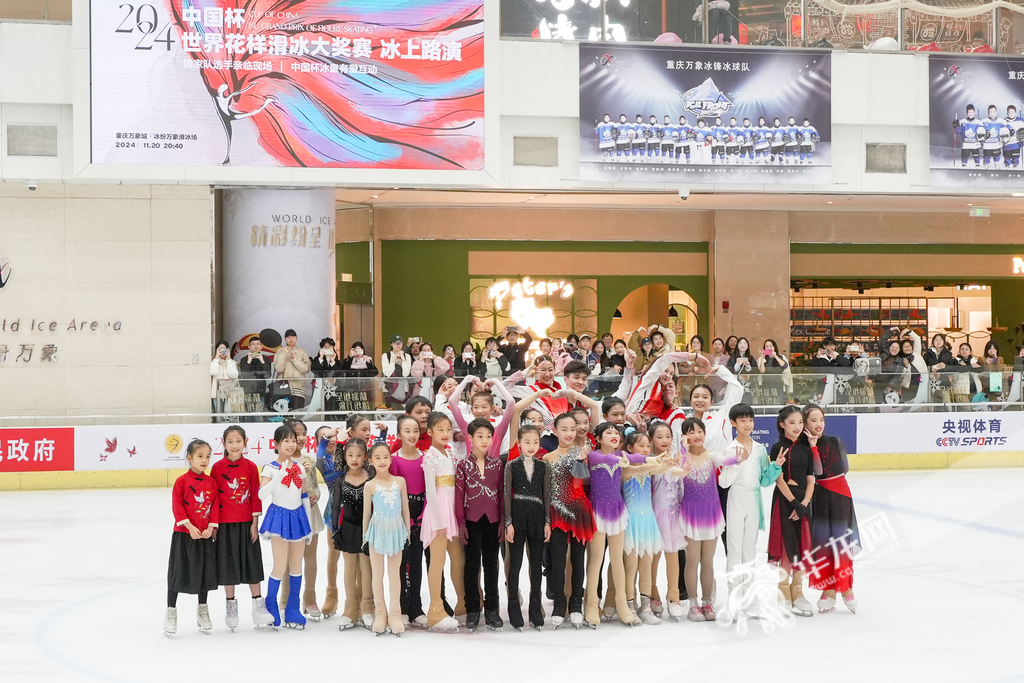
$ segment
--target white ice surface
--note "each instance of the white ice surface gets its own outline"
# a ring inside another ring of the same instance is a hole
[[[855,616],[839,605],[834,613],[795,620],[793,627],[765,635],[756,622],[745,636],[712,623],[671,622],[631,629],[616,623],[602,624],[597,631],[534,631],[445,635],[410,630],[400,639],[359,629],[339,633],[336,618],[308,625],[306,631],[255,632],[250,627],[248,589],[239,588],[241,627],[233,634],[223,626],[224,593],[210,594],[213,635],[205,636],[194,628],[195,597],[179,597],[179,634],[173,641],[162,636],[167,555],[172,523],[167,489],[0,493],[0,681],[100,681],[137,682],[353,680],[436,681],[807,681],[1024,681],[1024,470],[967,471],[858,473],[849,476],[862,529],[888,520],[896,535],[867,548],[856,562],[855,587],[860,606]],[[326,580],[322,542],[317,594],[322,602]],[[765,533],[760,534],[758,563],[764,563]],[[724,553],[718,549],[717,572],[724,571]]]

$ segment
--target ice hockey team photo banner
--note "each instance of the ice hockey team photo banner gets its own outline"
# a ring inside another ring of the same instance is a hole
[[[818,184],[831,183],[831,55],[828,51],[760,49],[697,46],[588,44],[580,44],[580,88],[581,180],[704,183],[783,183]]]
[[[1021,167],[1021,149],[1024,144],[1024,123],[1021,110],[1024,105],[1024,59],[994,55],[929,54],[930,146],[930,181],[933,186],[988,188],[1021,188],[1024,184],[1024,171]]]
[[[127,3],[120,0],[91,0],[91,161],[95,164],[143,164],[211,166],[479,170],[484,169],[484,0],[153,0]]]

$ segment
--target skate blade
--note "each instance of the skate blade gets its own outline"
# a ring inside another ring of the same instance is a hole
[[[338,630],[341,631],[348,630],[356,627],[356,625],[353,621],[353,623],[343,624],[344,625],[339,625]]]
[[[814,612],[808,611],[792,610],[791,613],[796,616],[805,617],[812,617]]]
[[[589,621],[585,621],[582,625],[592,630],[596,630],[598,626],[598,624],[594,623],[590,623]]]
[[[268,625],[254,625],[253,629],[256,631],[268,631],[277,630],[277,628],[272,624]]]
[[[165,631],[163,632],[166,637],[170,639],[174,639],[176,635],[176,632],[171,632]]]
[[[287,628],[297,630],[304,630],[305,626],[304,624],[297,623],[291,622],[287,622],[283,625]]]
[[[487,629],[493,632],[502,632],[502,627],[496,627],[487,626]]]
[[[459,632],[459,627],[443,627],[433,626],[426,629],[432,632],[438,633],[449,634],[454,634]]]
[[[203,633],[205,635],[211,635],[212,631],[212,629],[208,629],[198,628],[199,632]]]

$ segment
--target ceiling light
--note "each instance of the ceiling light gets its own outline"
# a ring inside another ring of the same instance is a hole
[[[378,198],[378,195],[372,195],[371,198],[374,199]]]

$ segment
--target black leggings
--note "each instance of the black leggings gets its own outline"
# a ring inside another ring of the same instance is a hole
[[[422,597],[421,593],[424,549],[420,536],[420,524],[412,524],[410,531],[409,543],[404,548],[400,569],[401,591],[400,603],[401,613],[406,615],[411,621],[424,614],[422,607]],[[424,494],[410,494],[408,497],[411,520],[417,520],[421,514],[424,506]]]
[[[586,572],[585,561],[585,545],[574,536],[561,529],[552,529],[550,540],[551,563],[548,579],[554,595],[553,616],[566,617],[565,577],[567,548],[572,566],[571,585],[571,594],[568,605],[569,613],[582,612]]]
[[[529,614],[531,623],[542,625],[541,606],[542,557],[544,553],[544,542],[541,536],[531,536],[516,530],[513,539],[513,543],[509,544],[510,562],[507,584],[508,592],[508,610],[510,623],[515,627],[522,627],[523,621],[518,595],[519,591],[519,581],[523,559],[524,546],[529,545],[529,569],[530,583]]]
[[[178,595],[178,592],[168,589],[167,600],[167,606],[171,608],[175,608]],[[208,591],[203,591],[198,594],[198,604],[207,604]]]
[[[464,568],[465,602],[468,612],[479,612],[480,599],[479,590],[479,577],[481,561],[483,565],[485,601],[484,610],[496,612],[499,608],[498,586],[499,560],[499,539],[498,534],[499,522],[488,522],[486,516],[475,522],[466,520],[466,526],[468,533],[468,542],[465,546],[465,563]]]

